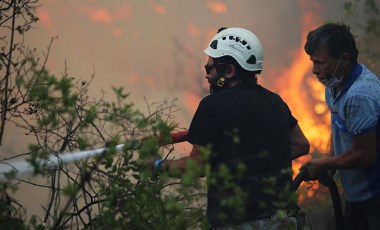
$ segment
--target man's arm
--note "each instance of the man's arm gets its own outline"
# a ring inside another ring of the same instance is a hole
[[[312,160],[305,164],[308,169],[310,178],[315,179],[321,175],[329,169],[367,169],[373,167],[376,161],[376,132],[375,131],[368,133],[364,134],[353,137],[353,142],[352,149],[340,155],[322,159]]]
[[[298,124],[291,130],[290,131],[290,147],[292,160],[307,154],[308,153],[310,149],[310,145],[307,139],[301,129],[299,125]]]
[[[331,157],[335,156],[334,146],[333,143],[332,139],[332,135],[331,133],[330,140],[330,148],[329,157]]]
[[[331,160],[326,162],[327,169],[366,169],[370,168],[375,164],[376,158],[376,132],[374,131],[369,133],[360,135],[353,137],[353,145],[351,150],[345,153],[338,156],[332,157]]]
[[[197,167],[197,171],[199,171],[199,177],[203,177],[205,176],[204,167],[204,161],[203,157],[201,153],[201,146],[194,144],[190,153],[188,156],[175,160],[163,160],[160,166],[161,168],[168,169],[171,176],[180,178],[183,173],[185,173],[187,164],[189,161],[193,161],[196,163]]]

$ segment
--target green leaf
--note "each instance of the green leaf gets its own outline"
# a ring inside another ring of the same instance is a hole
[[[68,197],[72,197],[75,196],[76,191],[76,187],[74,183],[72,183],[68,182],[65,187],[64,187],[62,192],[63,192],[64,195]]]

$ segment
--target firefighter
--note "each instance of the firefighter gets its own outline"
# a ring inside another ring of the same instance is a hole
[[[200,166],[208,165],[210,169],[207,179],[208,185],[207,215],[210,225],[215,229],[244,228],[272,226],[280,228],[289,225],[295,227],[295,218],[282,215],[292,204],[293,192],[291,188],[292,173],[290,161],[308,153],[310,148],[309,143],[287,105],[279,96],[258,84],[257,77],[263,70],[263,52],[261,43],[255,34],[243,28],[223,28],[212,39],[204,51],[208,56],[208,60],[205,66],[206,78],[210,85],[210,94],[202,99],[191,122],[188,133],[188,140],[193,146],[190,154],[186,157],[175,160],[158,160],[154,162],[155,167],[167,168],[171,171],[185,171],[188,160],[193,160]],[[206,158],[204,152],[208,147],[210,154]]]

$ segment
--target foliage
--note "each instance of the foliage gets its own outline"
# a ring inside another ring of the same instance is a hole
[[[24,207],[8,195],[8,190],[17,189],[19,180],[14,172],[8,175],[13,179],[1,185],[2,196],[0,214],[1,228],[38,229],[84,228],[89,229],[172,229],[207,228],[205,217],[205,181],[197,179],[198,166],[193,162],[188,162],[188,169],[181,179],[173,179],[162,171],[157,181],[157,175],[145,166],[144,159],[165,155],[169,158],[174,150],[172,145],[160,146],[159,140],[170,140],[169,133],[177,128],[174,122],[175,104],[166,100],[158,103],[147,103],[149,113],[146,115],[135,109],[133,103],[129,102],[129,94],[124,92],[122,88],[113,88],[116,99],[111,102],[105,101],[102,94],[101,99],[89,99],[88,90],[94,76],[90,81],[78,80],[70,76],[66,68],[60,77],[51,74],[45,66],[54,37],[49,45],[46,56],[40,60],[35,49],[30,49],[23,45],[22,35],[29,30],[31,24],[39,20],[34,16],[38,1],[10,1],[1,2],[1,26],[7,29],[9,33],[2,38],[1,69],[4,73],[1,83],[1,125],[0,142],[8,124],[12,123],[33,139],[26,156],[29,163],[34,166],[34,173],[49,179],[49,183],[22,181],[51,191],[44,206],[45,214],[42,218],[33,216],[27,221]],[[64,153],[98,148],[106,145],[106,151],[94,158],[83,160],[74,164],[64,164],[60,157]],[[119,143],[125,143],[121,151],[117,147]],[[58,163],[52,164],[49,160],[58,158]]]
[[[27,135],[34,136],[36,144],[30,145],[29,162],[35,167],[35,173],[51,177],[51,191],[45,217],[39,226],[46,225],[56,229],[66,226],[73,228],[80,225],[91,229],[120,228],[137,229],[154,227],[160,229],[177,226],[181,228],[192,226],[201,223],[203,218],[203,205],[191,204],[204,195],[196,179],[191,182],[168,182],[169,178],[164,176],[156,184],[151,181],[151,173],[145,168],[144,159],[173,151],[173,147],[159,148],[158,136],[168,136],[175,126],[171,119],[175,110],[173,102],[165,101],[159,104],[149,104],[150,110],[156,105],[155,111],[147,116],[133,108],[133,104],[128,102],[128,95],[121,89],[114,88],[117,102],[107,102],[102,99],[91,101],[87,94],[90,82],[76,81],[66,73],[60,79],[50,74],[46,68],[39,68],[38,63],[31,58],[26,61],[31,75],[18,80],[17,86],[26,98],[27,109],[20,107],[11,111],[12,116],[20,118],[18,125],[27,131]],[[94,159],[85,160],[74,165],[59,164],[55,165],[45,164],[47,159],[65,152],[71,152],[84,149],[94,149],[100,146],[107,146],[107,150],[100,156]],[[126,143],[120,155],[116,148],[117,143]],[[66,204],[60,204],[61,196],[69,197]],[[148,136],[140,143],[130,141],[144,138]],[[179,187],[174,189],[174,184]]]
[[[30,136],[34,137],[34,144],[30,145],[28,160],[34,167],[35,173],[50,179],[50,185],[39,184],[50,191],[47,204],[44,208],[45,216],[41,220],[35,217],[28,221],[18,217],[14,200],[9,199],[2,211],[3,223],[12,224],[15,219],[20,224],[20,228],[31,229],[60,229],[64,228],[107,229],[205,229],[209,227],[205,215],[205,181],[198,178],[200,167],[194,162],[188,161],[186,172],[178,179],[173,179],[165,172],[160,172],[158,181],[156,178],[156,172],[146,167],[145,159],[164,155],[170,159],[175,147],[171,145],[160,147],[160,140],[168,140],[170,132],[178,128],[173,120],[176,109],[174,102],[165,101],[148,105],[150,113],[146,115],[135,109],[133,104],[128,101],[129,95],[120,88],[113,88],[116,99],[112,102],[105,101],[103,98],[91,100],[87,94],[91,81],[75,80],[65,71],[60,79],[53,75],[42,65],[31,56],[25,59],[24,64],[29,73],[18,77],[16,86],[23,96],[25,105],[14,108],[8,113],[17,118],[14,122]],[[46,160],[62,156],[63,153],[102,147],[107,146],[100,156],[71,164],[48,164]],[[231,174],[227,168],[222,168],[218,176],[223,180],[222,185],[228,188],[234,188],[235,196],[231,199],[225,201],[226,206],[241,207],[244,201],[244,193],[235,185]],[[13,174],[14,179],[3,185],[2,190],[7,193],[8,187],[17,186],[17,177]],[[237,177],[244,173],[246,166],[239,164]],[[209,152],[205,148],[204,155],[209,157]],[[119,143],[125,143],[120,152]]]
[[[19,181],[14,172],[8,175],[13,179],[1,185],[0,228],[35,229],[87,228],[92,229],[147,229],[187,228],[198,227],[204,223],[204,183],[191,175],[183,177],[186,184],[179,180],[174,181],[163,173],[157,182],[152,181],[152,172],[145,168],[144,159],[173,153],[174,146],[170,145],[160,147],[159,140],[169,140],[169,133],[175,129],[174,114],[176,110],[175,101],[166,100],[155,103],[147,103],[149,113],[146,115],[135,109],[133,103],[129,102],[129,94],[124,92],[123,88],[113,88],[116,99],[111,102],[105,101],[102,94],[101,99],[89,99],[88,90],[94,76],[89,81],[79,80],[71,77],[66,69],[60,77],[51,74],[45,66],[54,37],[49,45],[44,59],[40,60],[35,50],[23,45],[23,36],[38,19],[34,14],[38,4],[38,0],[10,0],[0,2],[0,25],[7,33],[2,34],[1,41],[0,69],[3,77],[0,83],[1,95],[1,121],[0,143],[3,137],[7,124],[12,123],[34,139],[27,154],[27,159],[34,167],[34,173],[50,179],[49,185],[39,182],[32,184],[50,190],[43,219],[33,216],[30,220],[26,220],[24,207],[8,195],[9,190],[17,189]],[[100,156],[71,164],[58,163],[53,165],[46,159],[60,158],[61,153],[100,148],[105,146],[106,150]],[[116,149],[119,143],[124,143],[124,149]],[[137,141],[144,138],[143,142]]]
[[[358,36],[356,39],[362,62],[369,66],[375,73],[380,73],[380,64],[379,66],[380,58],[380,47],[378,41],[380,37],[380,19],[379,2],[374,0],[346,0],[344,3],[345,19],[347,23],[351,25],[351,27]]]
[[[0,57],[0,71],[2,78],[0,82],[0,145],[9,122],[14,124],[34,140],[27,154],[27,159],[34,167],[35,173],[49,179],[49,184],[33,184],[50,191],[43,219],[33,216],[27,221],[25,208],[9,195],[10,191],[17,189],[19,181],[13,173],[8,176],[15,179],[1,185],[0,210],[1,229],[60,229],[64,228],[75,229],[81,228],[90,229],[203,229],[209,227],[205,217],[205,180],[196,178],[199,168],[195,162],[188,162],[186,173],[179,179],[174,179],[164,172],[160,172],[158,181],[156,172],[146,168],[145,159],[163,156],[170,158],[175,149],[173,145],[160,146],[160,139],[170,139],[169,133],[179,128],[174,121],[175,102],[166,100],[156,103],[147,103],[148,115],[138,111],[129,100],[129,94],[124,92],[123,88],[112,88],[116,99],[110,102],[103,99],[103,95],[97,99],[90,99],[88,91],[94,76],[88,81],[72,78],[66,69],[60,77],[51,74],[46,67],[46,63],[54,37],[49,45],[45,56],[41,61],[35,50],[23,45],[23,36],[38,19],[35,15],[35,11],[38,6],[38,0],[5,0],[0,2],[0,26],[2,30],[0,37],[1,50]],[[93,149],[107,147],[101,155],[72,164],[46,164],[46,159],[59,158],[62,153]],[[374,1],[365,1],[369,18],[363,28],[369,40],[379,36],[378,7]],[[234,179],[226,167],[221,167],[218,176],[223,179],[222,186],[233,189],[236,196],[223,202],[228,206],[241,206],[245,194],[233,184]],[[368,63],[378,62],[378,53],[368,48]],[[355,5],[361,1],[348,1],[345,6],[348,13],[354,14]],[[316,199],[304,201],[306,206],[313,207]],[[244,173],[246,166],[240,164],[238,172]],[[280,194],[291,199],[296,199],[292,194]],[[278,203],[279,213],[283,210],[284,204]],[[119,143],[125,144],[121,150],[117,148]],[[267,183],[275,183],[269,177]],[[317,201],[326,200],[324,195]],[[209,153],[205,150],[206,159]],[[312,210],[313,214],[320,210]]]
[[[0,36],[0,45],[1,49],[0,62],[0,72],[2,77],[0,81],[0,99],[1,103],[0,110],[1,114],[0,121],[0,145],[2,142],[5,129],[8,122],[12,122],[13,118],[10,112],[16,108],[22,107],[26,102],[25,95],[19,90],[16,77],[19,77],[28,73],[28,68],[25,64],[25,60],[34,54],[35,50],[29,50],[23,43],[23,35],[30,29],[32,24],[38,21],[38,19],[35,15],[35,11],[38,1],[24,0],[22,1],[6,0],[0,2],[0,27],[2,32]]]

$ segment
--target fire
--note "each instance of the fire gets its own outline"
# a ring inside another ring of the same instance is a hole
[[[307,5],[305,1],[300,0],[299,2],[304,14],[302,18],[302,32],[299,47],[294,53],[293,61],[290,67],[282,71],[280,75],[276,77],[277,81],[274,87],[276,92],[279,93],[290,108],[293,114],[298,120],[300,126],[311,145],[311,152],[317,152],[323,154],[328,153],[330,141],[329,112],[324,100],[324,86],[318,82],[316,78],[312,73],[312,63],[309,57],[305,52],[303,48],[306,41],[307,33],[318,26],[317,22],[321,21],[314,12],[319,12],[318,5]],[[319,188],[319,183],[314,183],[308,186],[311,188],[299,194],[299,200],[302,200],[306,197],[311,197],[315,195],[315,190]],[[296,176],[302,164],[311,159],[311,154],[301,158],[293,162],[293,171]]]
[[[165,6],[158,4],[155,2],[150,2],[150,5],[151,7],[154,11],[155,12],[159,15],[166,15],[167,13],[167,8]]]
[[[307,33],[318,26],[317,22],[321,20],[312,12],[311,6],[306,6],[304,2],[300,0],[300,4],[303,9],[304,14],[302,20],[302,27],[301,39],[298,50],[295,50],[293,62],[289,68],[283,71],[276,79],[278,79],[274,88],[286,102],[290,108],[293,114],[298,120],[300,125],[311,145],[311,152],[325,153],[329,151],[330,136],[329,117],[327,106],[324,101],[324,86],[318,82],[311,72],[312,64],[308,56],[303,49],[306,39]]]
[[[121,28],[119,27],[114,27],[112,30],[112,35],[115,37],[120,37],[121,36],[123,32]]]
[[[227,11],[227,7],[224,3],[216,1],[211,1],[207,3],[207,7],[213,12],[217,14],[221,14],[226,12]]]
[[[201,36],[201,32],[199,28],[199,27],[192,23],[191,22],[188,26],[188,32],[191,37],[195,39],[197,39]]]
[[[293,61],[289,68],[281,71],[279,75],[276,75],[276,82],[268,87],[280,95],[289,106],[293,114],[298,120],[301,127],[311,144],[311,152],[325,153],[329,152],[330,134],[328,110],[324,101],[324,88],[311,73],[312,64],[308,56],[303,49],[307,33],[318,26],[318,23],[322,21],[316,14],[321,11],[318,4],[303,0],[298,0],[303,16],[301,20],[302,30],[299,47],[294,53]],[[117,22],[127,19],[132,15],[132,6],[125,5],[120,7],[109,9],[101,7],[89,7],[82,6],[78,8],[80,12],[91,20],[92,22],[113,27],[112,35],[118,37],[123,35],[123,27],[116,27]],[[195,40],[201,39],[208,42],[217,30],[217,27],[211,28],[209,27],[203,28],[194,23],[188,23],[187,28],[188,35]],[[195,111],[197,106],[201,98],[197,93],[185,89],[183,93],[186,108],[192,115]],[[143,84],[149,88],[157,87],[157,82],[153,76],[142,77],[136,72],[132,71],[128,76],[129,83],[139,83]],[[228,8],[226,4],[221,1],[213,0],[206,1],[206,6],[213,14],[223,14],[227,12]],[[148,5],[157,15],[161,16],[169,14],[169,8],[162,4],[158,4],[155,0],[151,0]],[[194,68],[194,65],[184,64],[184,76],[194,76],[198,75],[198,69]],[[49,13],[41,11],[39,15],[42,19],[46,27],[51,28],[53,26]],[[293,167],[294,172],[297,173],[300,166],[312,157],[309,155],[294,162]],[[141,31],[132,31],[132,38],[137,39],[142,36]],[[192,47],[188,48],[184,45],[185,53],[191,53]],[[200,70],[203,74],[203,62],[199,64]],[[204,78],[201,82],[207,84]],[[313,193],[309,191],[308,196]],[[201,46],[206,47],[206,43]]]
[[[78,9],[81,13],[89,18],[92,22],[104,25],[112,25],[115,21],[119,21],[129,17],[131,15],[132,11],[131,7],[129,5],[125,5],[114,9],[110,9],[101,7],[96,7],[80,6]]]
[[[305,134],[311,145],[311,152],[316,152],[321,154],[325,154],[329,152],[330,142],[329,112],[324,100],[324,86],[318,82],[316,78],[311,71],[312,67],[312,63],[303,48],[306,41],[307,33],[318,26],[318,22],[321,21],[313,12],[318,12],[315,8],[317,5],[310,6],[300,0],[300,4],[303,9],[304,14],[301,20],[302,30],[299,48],[294,51],[293,61],[289,68],[282,70],[279,75],[276,75],[276,81],[268,87],[280,95],[289,106],[293,114],[298,120],[300,126]],[[190,111],[195,111],[196,105],[200,100],[199,96],[186,92],[186,105]],[[299,168],[307,161],[311,159],[311,154],[310,154],[293,162],[293,171],[295,175],[299,172]],[[313,195],[314,191],[319,186],[317,182],[311,187],[313,188],[302,195],[309,197]],[[212,37],[215,33],[215,29],[209,31],[206,37]]]
[[[129,83],[134,83],[138,82],[138,80],[139,78],[137,73],[133,71],[134,72],[131,72],[129,73],[127,78]]]
[[[92,21],[103,24],[107,25],[111,24],[113,20],[112,15],[108,9],[102,8],[95,8],[84,7],[80,8],[80,10],[82,13],[90,17]]]
[[[50,31],[52,31],[54,27],[54,23],[53,22],[49,11],[45,9],[39,8],[38,7],[37,14],[38,18],[39,18],[44,26]]]
[[[311,144],[311,151],[317,151],[323,153],[328,152],[330,136],[329,121],[326,104],[324,102],[324,89],[311,73],[311,63],[308,56],[304,52],[301,47],[297,52],[291,67],[283,72],[278,78],[278,92],[287,103],[295,117],[297,118],[301,127]]]

